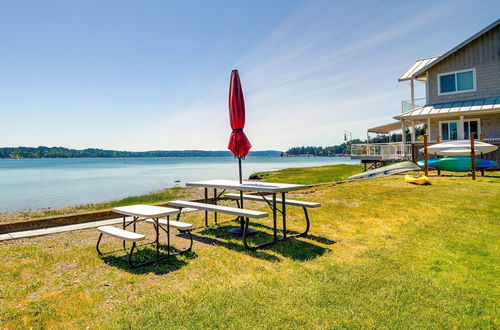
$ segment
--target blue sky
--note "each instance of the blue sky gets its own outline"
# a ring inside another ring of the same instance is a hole
[[[409,98],[409,83],[398,83],[397,79],[416,59],[440,55],[498,18],[500,1],[305,1],[292,0],[204,1],[75,1],[0,1],[0,146],[62,146],[74,148],[94,147],[125,150],[226,149],[229,133],[227,99],[230,70],[239,69],[245,96],[247,111],[246,131],[254,150],[276,149],[283,150],[296,145],[330,145],[342,143],[344,129],[352,131],[354,136],[364,138],[367,127],[386,123],[399,112],[401,100]],[[417,97],[425,97],[423,84],[417,82]]]

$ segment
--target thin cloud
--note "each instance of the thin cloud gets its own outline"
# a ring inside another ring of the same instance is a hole
[[[395,90],[397,75],[407,63],[402,68],[382,66],[376,57],[399,51],[404,44],[396,42],[422,27],[453,13],[452,7],[449,2],[434,5],[429,5],[411,15],[399,15],[399,19],[384,17],[373,18],[374,13],[355,13],[350,17],[337,17],[331,3],[316,3],[298,10],[243,57],[237,61],[235,67],[240,69],[247,106],[247,131],[256,149],[285,149],[291,145],[308,144],[326,145],[341,142],[345,128],[363,137],[367,127],[382,124],[381,117],[389,121],[399,110],[400,99],[406,98],[399,88]],[[152,135],[146,137],[166,141],[174,148],[188,147],[221,149],[225,147],[229,127],[227,121],[227,85],[216,86],[210,95],[182,110],[172,118],[161,123]],[[195,128],[186,133],[182,123]]]

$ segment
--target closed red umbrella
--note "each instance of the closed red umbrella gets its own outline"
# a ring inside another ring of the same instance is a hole
[[[232,130],[228,146],[228,149],[231,150],[235,158],[238,158],[239,166],[239,182],[242,183],[242,174],[241,161],[249,152],[251,145],[243,131],[245,124],[245,107],[243,93],[240,80],[239,75],[237,70],[232,70],[230,79],[229,98],[229,109],[230,123]],[[244,225],[244,219],[240,216],[240,228],[233,228],[229,230],[231,233],[242,234]],[[240,190],[240,207],[243,208],[243,192]],[[250,233],[255,232],[255,230],[251,229],[247,231]]]
[[[239,161],[239,179],[242,184],[242,178],[241,161],[249,152],[251,145],[244,132],[243,131],[245,124],[245,107],[243,93],[240,80],[239,75],[237,70],[232,70],[230,79],[229,98],[229,107],[230,123],[232,130],[229,141],[228,148]]]

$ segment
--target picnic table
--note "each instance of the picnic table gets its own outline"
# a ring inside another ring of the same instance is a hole
[[[170,255],[170,230],[167,231],[167,256],[160,257],[160,241],[159,236],[161,227],[159,222],[161,217],[167,217],[167,228],[169,227],[170,217],[172,215],[180,215],[179,209],[149,205],[129,205],[131,206],[116,207],[111,210],[114,212],[123,215],[123,230],[131,224],[135,233],[136,229],[136,222],[140,220],[154,219],[155,234],[156,234],[154,243],[156,246],[156,259],[151,260],[136,266],[142,266],[156,262],[169,257]],[[132,221],[127,224],[126,221],[126,216],[131,216],[133,217]],[[125,249],[125,239],[122,243]]]
[[[286,195],[288,192],[305,189],[308,186],[297,184],[262,182],[242,181],[242,183],[236,180],[224,180],[217,179],[213,180],[208,180],[191,182],[187,182],[185,186],[192,187],[199,187],[204,188],[205,203],[208,203],[208,193],[209,189],[213,189],[213,201],[215,205],[223,196],[227,190],[239,191],[240,195],[238,202],[238,207],[243,209],[243,200],[244,202],[243,192],[252,192],[256,193],[262,197],[264,201],[268,204],[272,211],[273,227],[273,240],[251,247],[247,243],[247,236],[249,232],[249,218],[244,219],[240,216],[240,228],[234,228],[232,232],[241,233],[243,237],[243,243],[247,249],[255,249],[268,246],[275,244],[279,240],[283,240],[299,235],[287,235],[287,230]],[[282,213],[283,234],[283,238],[279,239],[277,233],[278,229],[277,224],[277,212]],[[208,226],[208,212],[205,210],[205,225]],[[281,194],[281,200],[277,201],[277,194]],[[215,222],[217,222],[217,214],[215,211]],[[277,208],[277,204],[281,204],[281,209]],[[302,232],[300,235],[306,234]],[[221,190],[218,194],[218,189]]]

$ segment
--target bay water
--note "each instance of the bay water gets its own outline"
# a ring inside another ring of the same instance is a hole
[[[162,158],[110,158],[74,159],[0,159],[0,212],[46,208],[53,208],[115,200],[130,196],[144,194],[175,186],[184,186],[185,182],[212,179],[238,179],[238,161],[231,157],[164,157]],[[295,167],[304,167],[337,164],[356,164],[360,161],[342,157],[247,157],[243,162],[243,177],[247,178],[251,173]]]

